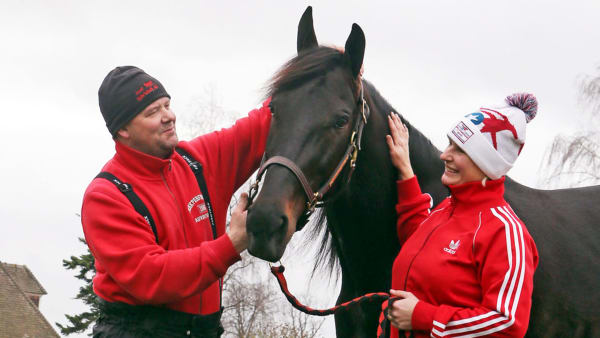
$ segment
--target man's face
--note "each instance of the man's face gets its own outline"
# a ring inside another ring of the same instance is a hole
[[[119,140],[126,145],[137,150],[156,157],[163,158],[167,158],[172,152],[178,141],[175,125],[176,117],[170,108],[170,99],[167,97],[162,97],[149,105],[140,113],[135,117],[124,127],[118,131]]]

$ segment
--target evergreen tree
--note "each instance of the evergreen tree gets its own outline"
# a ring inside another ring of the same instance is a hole
[[[90,326],[94,324],[99,315],[98,302],[96,295],[93,291],[92,280],[95,274],[94,258],[88,248],[86,253],[78,257],[72,255],[69,260],[63,260],[63,265],[66,269],[78,271],[76,278],[85,282],[85,284],[79,288],[79,291],[75,298],[81,300],[90,307],[89,311],[78,314],[72,315],[65,314],[69,323],[64,326],[59,323],[54,323],[60,328],[62,335],[68,335],[74,333],[80,333],[86,331]],[[79,237],[79,241],[87,246],[85,239]]]

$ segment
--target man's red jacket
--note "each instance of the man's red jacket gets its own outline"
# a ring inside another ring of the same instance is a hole
[[[413,312],[412,321],[413,332],[416,337],[467,337],[490,336],[523,337],[528,327],[533,286],[533,275],[538,263],[538,253],[534,242],[523,223],[504,199],[504,178],[488,181],[484,187],[481,182],[472,182],[450,187],[451,195],[430,213],[431,199],[429,195],[421,193],[416,177],[397,183],[399,195],[397,209],[399,216],[397,228],[402,247],[393,265],[392,276],[392,288],[412,292],[419,300]],[[398,337],[398,330],[393,328],[391,337]]]
[[[148,209],[155,221],[159,240],[158,245],[151,228],[141,215],[136,212],[128,199],[107,179],[94,179],[84,194],[81,218],[86,241],[95,258],[96,274],[93,283],[95,293],[104,300],[138,305],[151,304],[189,313],[209,314],[219,310],[220,304],[219,278],[223,277],[228,267],[240,259],[228,236],[224,235],[228,205],[233,194],[257,168],[264,152],[271,116],[267,101],[261,107],[250,112],[248,116],[237,121],[233,127],[201,136],[189,142],[181,142],[177,145],[185,150],[201,163],[215,217],[218,238],[214,241],[207,210],[195,176],[183,158],[175,152],[167,159],[153,157],[116,142],[116,155],[101,169],[113,174],[122,181],[130,184]]]

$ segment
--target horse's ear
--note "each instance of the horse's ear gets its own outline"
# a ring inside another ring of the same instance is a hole
[[[349,61],[352,72],[353,77],[356,78],[359,76],[360,70],[362,66],[364,55],[366,42],[364,33],[358,24],[352,24],[352,30],[346,42],[345,46],[345,50],[344,54],[346,59]]]
[[[316,37],[313,25],[312,11],[312,7],[308,6],[301,18],[298,26],[297,45],[297,52],[299,53],[302,51],[317,47],[318,47],[318,43]]]

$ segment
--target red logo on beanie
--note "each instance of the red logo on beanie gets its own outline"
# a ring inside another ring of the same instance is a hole
[[[512,133],[514,138],[518,140],[518,136],[514,126],[510,122],[506,116],[494,110],[486,109],[490,111],[481,110],[486,112],[489,117],[483,119],[483,126],[480,130],[482,133],[489,132],[491,136],[494,148],[498,151],[496,136],[497,133],[503,130],[508,130]],[[495,114],[500,115],[501,119],[497,118]]]
[[[154,81],[150,80],[146,82],[135,92],[135,93],[137,101],[141,101],[144,97],[153,91],[159,88],[157,84],[156,84],[152,82]]]

